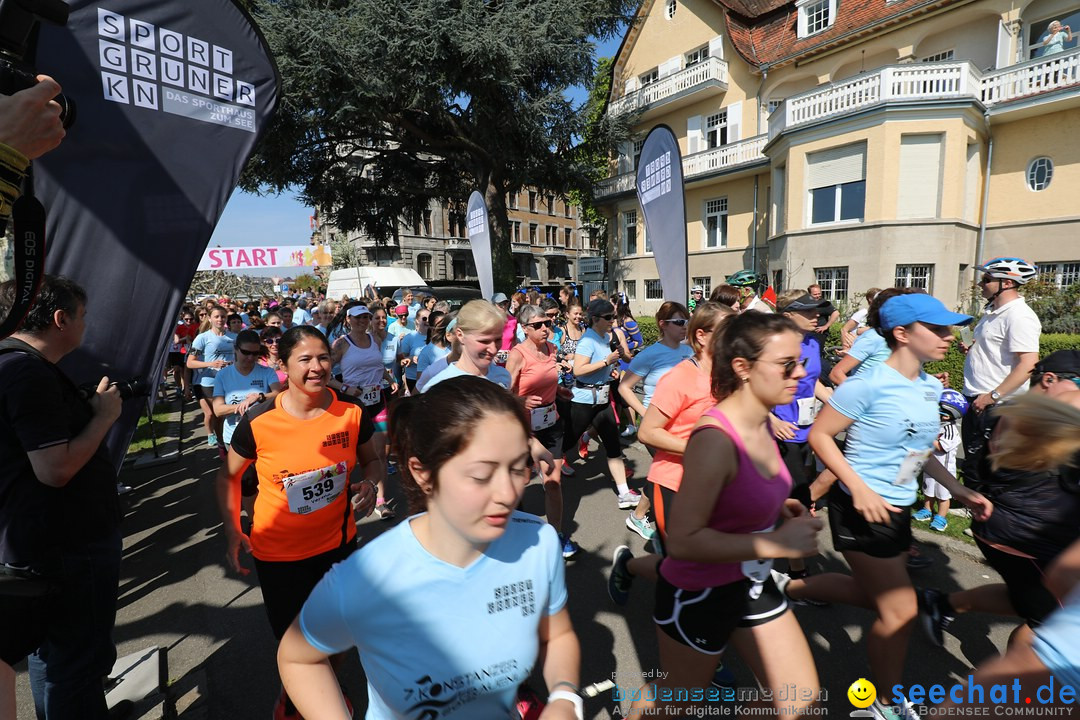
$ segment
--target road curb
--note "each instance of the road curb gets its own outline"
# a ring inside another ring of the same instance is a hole
[[[912,528],[913,537],[922,543],[938,545],[948,555],[962,555],[968,559],[981,564],[987,564],[985,559],[978,547],[949,536],[915,527]]]

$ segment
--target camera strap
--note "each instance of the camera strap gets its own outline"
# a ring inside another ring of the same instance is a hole
[[[6,337],[15,331],[32,306],[44,274],[45,264],[45,247],[46,213],[40,201],[33,194],[32,166],[24,179],[23,193],[15,202],[12,207],[14,258],[13,278],[15,285],[14,299],[7,316],[0,321],[0,338]]]

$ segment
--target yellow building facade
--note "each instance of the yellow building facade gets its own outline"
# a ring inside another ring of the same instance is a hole
[[[596,195],[609,223],[612,286],[628,295],[635,311],[651,313],[664,298],[634,187],[636,156],[648,131],[661,123],[673,129],[683,155],[690,282],[710,289],[738,270],[751,268],[767,276],[777,290],[819,283],[830,300],[850,300],[870,287],[921,286],[950,305],[960,305],[969,294],[977,260],[1003,255],[1027,258],[1060,285],[1080,282],[1080,37],[1080,0],[646,0],[623,42],[615,63],[608,113],[636,112],[635,139],[624,144]],[[1049,30],[1053,20],[1064,26],[1060,33]]]

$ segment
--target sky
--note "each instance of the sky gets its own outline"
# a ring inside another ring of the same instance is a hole
[[[285,192],[279,195],[260,196],[235,190],[232,195],[217,225],[209,243],[209,247],[220,247],[262,245],[286,246],[291,245],[307,245],[311,234],[309,218],[313,213],[312,209],[302,204],[297,198],[297,192]],[[597,45],[597,57],[613,56],[618,49],[622,37],[617,37]],[[583,103],[588,95],[584,87],[574,87],[567,94],[576,103]]]

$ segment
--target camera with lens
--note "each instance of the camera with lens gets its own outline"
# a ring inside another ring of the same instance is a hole
[[[125,401],[137,397],[145,397],[149,396],[151,390],[150,385],[146,380],[139,378],[110,382],[110,387],[115,387],[118,389],[121,399]],[[89,383],[79,387],[80,393],[84,399],[89,400],[96,394],[97,388],[97,383]]]
[[[37,72],[26,56],[39,21],[44,21],[60,26],[66,25],[70,9],[64,0],[0,0],[0,93],[10,95],[38,84]],[[61,119],[64,129],[70,128],[75,121],[76,109],[74,101],[62,94],[53,99],[61,106]]]

